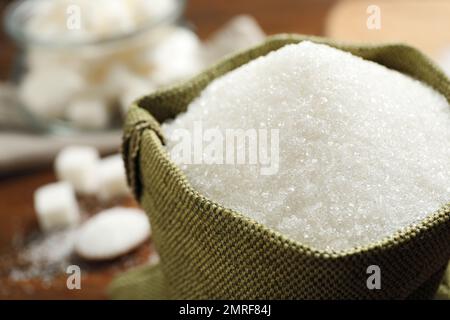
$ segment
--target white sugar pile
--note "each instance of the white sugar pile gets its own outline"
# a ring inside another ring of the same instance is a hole
[[[78,228],[69,228],[71,229],[59,230],[47,235],[42,235],[33,240],[25,249],[21,250],[18,257],[20,262],[25,265],[21,267],[11,269],[9,276],[13,281],[19,281],[26,280],[38,277],[43,280],[48,282],[52,280],[54,276],[65,272],[67,267],[71,264],[71,258],[77,237],[78,232]]]
[[[260,175],[260,165],[183,164],[178,160],[193,187],[209,198],[250,217],[302,243],[318,249],[339,251],[369,244],[382,239],[409,225],[417,222],[450,201],[450,107],[444,97],[427,86],[400,73],[325,45],[303,42],[296,45],[289,45],[245,65],[212,82],[189,107],[187,112],[178,116],[176,120],[163,125],[170,149],[181,141],[175,137],[178,128],[193,130],[195,121],[201,121],[204,130],[214,127],[222,132],[228,129],[279,129],[279,171],[273,175]]]

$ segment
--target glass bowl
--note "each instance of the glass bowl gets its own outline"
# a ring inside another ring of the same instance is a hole
[[[17,84],[20,106],[30,119],[30,126],[36,127],[56,133],[77,130],[111,130],[120,126],[127,107],[123,101],[122,96],[139,86],[144,91],[153,66],[148,58],[154,48],[169,34],[182,24],[182,17],[185,5],[185,0],[160,0],[152,3],[172,3],[156,15],[142,18],[138,23],[129,28],[110,28],[107,23],[103,33],[94,33],[95,29],[87,30],[79,27],[71,30],[66,23],[67,29],[56,28],[52,25],[46,25],[49,5],[55,0],[20,0],[12,3],[6,10],[4,21],[6,31],[17,44],[20,50],[14,69],[13,81]],[[59,11],[55,21],[60,22],[62,18],[68,23],[68,17],[75,17],[77,7],[72,7],[75,2],[68,2],[64,11]],[[86,16],[86,11],[80,10],[78,14],[82,25],[85,18],[95,24],[102,19],[103,12],[91,12]],[[36,24],[36,17],[41,18],[42,25]],[[150,93],[152,85],[149,80],[147,89]]]

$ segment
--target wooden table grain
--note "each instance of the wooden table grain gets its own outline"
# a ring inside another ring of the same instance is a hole
[[[205,38],[229,19],[238,14],[249,14],[254,16],[267,34],[290,32],[317,35],[323,35],[327,14],[335,1],[331,0],[248,0],[244,1],[230,0],[188,0],[185,15],[201,38]],[[55,181],[55,177],[50,167],[31,172],[26,172],[0,180],[0,257],[7,257],[15,241],[37,227],[32,201],[33,193],[36,188],[46,183]],[[65,278],[56,279],[50,286],[44,286],[37,281],[30,281],[27,288],[15,288],[13,283],[9,283],[9,292],[5,293],[0,289],[0,299],[23,299],[27,298],[48,299],[105,299],[105,289],[113,276],[125,268],[121,264],[111,267],[98,267],[83,278],[83,289],[79,291],[72,291],[65,289]],[[0,80],[6,80],[9,76],[14,59],[18,51],[12,41],[8,39],[2,29],[0,33]],[[147,249],[143,249],[136,256],[137,262],[141,261]],[[2,14],[8,1],[0,0],[0,9]],[[0,150],[0,152],[9,152],[6,150]]]

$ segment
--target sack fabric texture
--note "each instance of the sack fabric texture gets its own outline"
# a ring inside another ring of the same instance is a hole
[[[160,123],[186,110],[188,105],[211,81],[252,60],[288,44],[309,40],[318,43],[324,43],[406,74],[427,84],[444,95],[450,102],[450,81],[428,58],[414,48],[401,44],[373,45],[353,45],[341,44],[322,38],[288,34],[270,36],[263,44],[228,57],[190,80],[141,98],[131,106],[124,129],[123,152],[129,183],[136,198],[149,215],[153,232],[152,237],[160,257],[160,263],[130,271],[116,278],[110,287],[110,297],[118,299],[402,299],[409,298],[424,299],[434,297],[444,273],[450,254],[450,202],[416,225],[407,228],[377,243],[342,252],[327,252],[314,249],[292,240],[242,215],[204,197],[191,186],[182,171],[171,161],[165,148]],[[369,276],[367,270],[370,265],[379,266],[381,273],[381,290],[369,290],[367,284]],[[448,287],[443,287],[440,291],[442,299]]]

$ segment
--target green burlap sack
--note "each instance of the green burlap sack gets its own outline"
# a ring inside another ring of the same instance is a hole
[[[323,252],[291,240],[244,216],[209,200],[193,189],[179,168],[171,162],[163,145],[164,139],[159,127],[160,123],[186,110],[187,105],[214,79],[256,58],[290,43],[296,43],[306,39],[330,45],[407,74],[430,85],[450,100],[450,83],[446,76],[418,51],[405,45],[381,45],[377,46],[343,45],[321,38],[292,35],[271,36],[261,45],[227,58],[189,81],[144,97],[131,107],[126,121],[123,148],[129,183],[136,197],[149,216],[152,224],[154,242],[161,258],[160,264],[152,267],[142,267],[118,277],[109,288],[112,298],[159,299],[316,299],[429,298],[436,292],[450,255],[450,203],[416,225],[374,244],[343,252]],[[369,265],[378,265],[381,270],[381,290],[368,290],[366,283],[369,276],[366,271]]]

